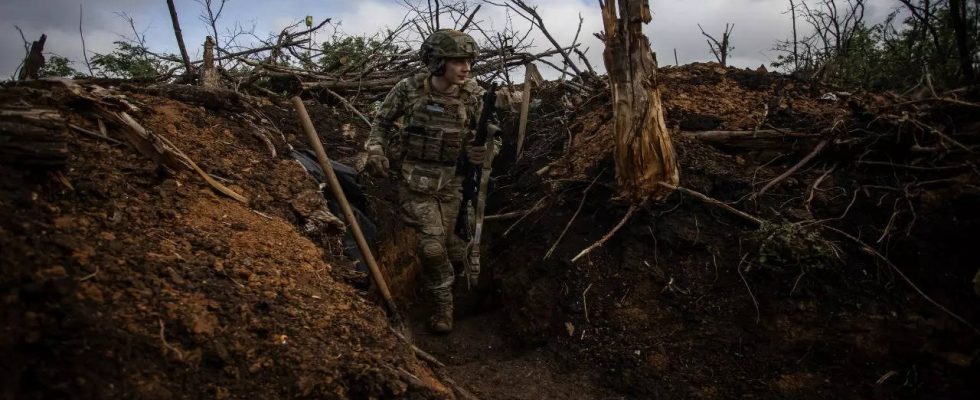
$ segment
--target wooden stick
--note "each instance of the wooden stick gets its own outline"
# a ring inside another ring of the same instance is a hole
[[[465,22],[459,29],[459,31],[465,31],[466,29],[470,24],[475,15],[479,10],[481,8],[482,4],[478,4],[473,11],[468,17]]]
[[[687,131],[679,133],[683,136],[707,142],[727,142],[733,140],[743,139],[800,138],[813,138],[820,136],[816,134],[812,134],[791,132],[784,132],[777,130],[756,130],[734,131],[724,131],[716,130],[714,131]]]
[[[634,205],[629,208],[626,214],[618,224],[609,232],[598,241],[582,251],[571,260],[573,263],[585,255],[605,244],[614,234],[620,230],[640,206]]]
[[[394,301],[384,276],[369,246],[353,211],[345,195],[338,179],[326,154],[322,144],[303,103],[301,97],[295,96],[290,99],[298,114],[300,122],[317,156],[318,162],[327,176],[330,188],[335,198],[340,204],[345,216],[347,224],[351,227],[356,243],[370,269],[372,276],[384,299],[391,317],[399,325],[399,329],[406,330],[404,323]]]
[[[125,145],[125,143],[116,139],[85,129],[79,126],[73,124],[69,124],[69,127],[79,133],[92,137],[107,141],[111,143],[121,145]]]
[[[522,218],[543,208],[544,206],[544,201],[549,198],[546,196],[536,202],[532,208],[528,210],[518,211],[500,214],[492,215],[484,217],[484,221],[504,220],[516,218]]]
[[[779,176],[769,182],[758,192],[752,195],[751,198],[754,199],[760,196],[776,184],[792,175],[814,158],[824,149],[829,142],[828,138],[819,142],[810,153],[789,169]]]
[[[600,171],[593,180],[587,187],[583,193],[583,195],[579,205],[577,209],[559,236],[543,258],[545,260],[549,258],[552,254],[566,233],[581,211],[587,198],[588,192],[593,186],[602,174]]]
[[[531,91],[530,88],[533,80],[532,71],[537,69],[531,61],[526,66],[524,81],[523,94],[522,100],[518,134],[516,159],[521,161],[529,111]]]
[[[684,187],[673,185],[663,182],[658,182],[658,184],[672,190],[679,191],[688,195],[696,198],[706,203],[714,205],[719,207],[739,217],[751,222],[759,226],[763,225],[765,221],[761,219],[734,208],[718,200],[712,198],[701,193]]]
[[[332,96],[338,100],[347,108],[356,114],[369,128],[372,127],[371,121],[362,113],[356,108],[350,102],[340,95],[327,87],[323,87],[322,89]]]

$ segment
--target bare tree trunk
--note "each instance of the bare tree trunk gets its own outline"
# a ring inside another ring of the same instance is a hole
[[[177,14],[173,0],[167,0],[174,30],[178,45],[185,68],[185,75],[190,76],[193,74],[193,69],[184,42]]]
[[[798,48],[797,18],[796,10],[796,6],[793,0],[789,0],[791,8],[792,19],[793,41],[793,53],[794,67],[793,72],[799,72],[800,70]]]
[[[23,66],[19,73],[18,80],[38,79],[40,70],[46,61],[43,55],[43,50],[46,40],[46,35],[42,34],[38,41],[34,41],[31,46],[28,54],[23,63]]]
[[[215,68],[214,48],[215,42],[211,36],[207,36],[204,46],[204,51],[203,60],[200,73],[200,82],[201,86],[208,88],[220,87],[220,77]]]
[[[83,17],[83,12],[82,3],[79,6],[79,32],[81,40],[83,56],[84,60],[90,76],[95,77],[91,67],[87,54],[86,44],[82,27]]]
[[[637,204],[649,198],[660,199],[669,194],[669,189],[657,183],[679,184],[679,172],[672,143],[665,123],[661,102],[660,85],[657,75],[657,63],[647,38],[642,32],[642,25],[652,20],[648,0],[618,0],[619,18],[614,3],[600,1],[605,31],[601,37],[605,43],[604,58],[612,89],[614,114],[615,156],[616,177],[623,197]]]
[[[962,0],[950,0],[949,4],[951,21],[954,29],[960,64],[964,80],[968,84],[973,83],[974,75],[972,53],[969,48],[967,26],[967,10],[966,3]]]

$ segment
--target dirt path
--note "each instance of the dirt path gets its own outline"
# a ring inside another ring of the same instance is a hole
[[[502,327],[503,319],[499,311],[457,319],[454,331],[447,336],[426,333],[423,310],[419,307],[413,318],[416,344],[432,354],[447,365],[447,370],[453,379],[470,390],[482,400],[539,399],[618,399],[623,397],[599,388],[593,378],[576,370],[555,351],[545,346],[534,348],[523,348],[513,345]]]

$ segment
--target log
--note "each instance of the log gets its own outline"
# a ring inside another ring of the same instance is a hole
[[[671,192],[659,183],[679,184],[679,171],[674,150],[664,119],[659,80],[657,74],[657,62],[647,38],[642,32],[642,26],[652,20],[648,0],[618,0],[619,19],[615,5],[610,1],[600,1],[605,32],[601,37],[606,45],[603,55],[611,86],[613,103],[615,145],[614,154],[617,180],[622,196],[637,205],[649,198],[660,200]]]
[[[40,109],[16,110],[2,109],[0,113],[0,163],[7,165],[26,169],[39,170],[57,169],[63,167],[67,161],[69,155],[67,145],[65,122],[56,110]]]
[[[787,132],[776,130],[748,130],[746,131],[689,131],[681,132],[680,136],[701,141],[718,147],[751,150],[761,150],[793,148],[801,143],[808,143],[819,139],[820,135],[816,134],[793,132]]]

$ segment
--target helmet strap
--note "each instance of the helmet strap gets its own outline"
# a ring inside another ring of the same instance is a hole
[[[444,59],[438,59],[429,63],[428,68],[430,72],[433,76],[441,76],[445,75],[446,71],[446,63]]]

